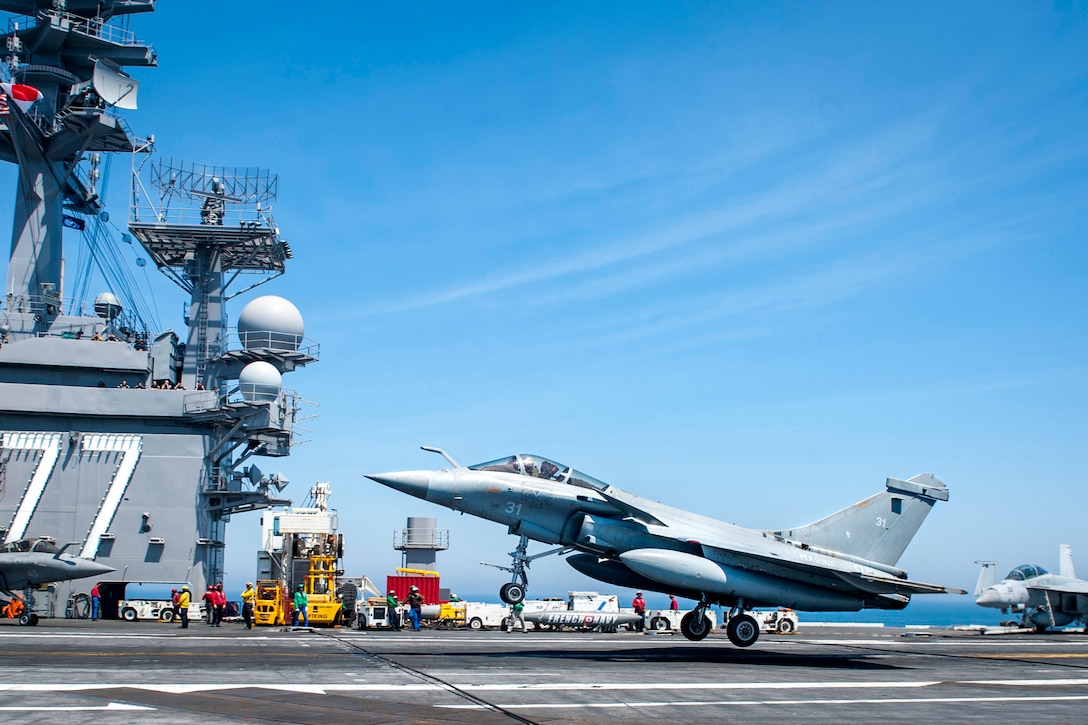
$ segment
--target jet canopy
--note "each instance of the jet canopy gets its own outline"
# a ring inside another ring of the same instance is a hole
[[[1048,572],[1041,567],[1033,565],[1021,565],[1012,570],[1005,578],[1006,580],[1023,581],[1047,574]]]
[[[607,484],[563,464],[533,454],[516,454],[503,458],[470,466],[469,470],[512,473],[566,483],[580,487],[598,490],[604,490],[608,488]]]
[[[54,554],[59,550],[52,542],[42,539],[24,539],[6,543],[0,548],[0,552],[5,553],[23,553],[30,552]]]

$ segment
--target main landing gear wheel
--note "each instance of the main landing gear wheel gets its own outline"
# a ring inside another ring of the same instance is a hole
[[[19,616],[18,620],[21,626],[34,626],[38,624],[39,619],[38,615],[32,612],[25,612]]]
[[[524,600],[525,596],[525,588],[519,583],[511,582],[503,585],[500,589],[500,597],[502,601],[508,604],[515,604]]]
[[[744,614],[729,618],[726,630],[728,637],[733,644],[738,647],[748,647],[754,644],[757,640],[759,636],[759,627],[755,619],[749,615]]]
[[[692,641],[699,641],[707,637],[711,630],[713,625],[709,618],[700,610],[687,613],[681,619],[680,627],[682,634],[688,639]]]

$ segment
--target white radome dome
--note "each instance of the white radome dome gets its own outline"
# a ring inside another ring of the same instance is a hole
[[[239,374],[239,387],[244,399],[248,402],[254,403],[271,402],[277,399],[281,388],[282,377],[279,371],[271,364],[263,361],[258,361],[246,365]]]
[[[270,348],[280,350],[297,350],[304,333],[304,323],[301,313],[289,300],[278,296],[266,295],[257,298],[246,304],[239,315],[237,327],[243,346],[248,349]]]
[[[94,307],[95,312],[98,317],[111,321],[117,318],[123,309],[122,305],[118,298],[112,293],[108,292],[102,292],[95,298]]]

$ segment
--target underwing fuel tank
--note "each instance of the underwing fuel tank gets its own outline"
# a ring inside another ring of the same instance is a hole
[[[742,598],[752,606],[767,604],[787,607],[804,611],[857,611],[863,608],[865,602],[862,598],[830,591],[826,589],[721,564],[706,558],[683,552],[663,549],[643,548],[620,553],[619,560],[638,575],[663,584],[658,589],[700,592],[732,599]]]

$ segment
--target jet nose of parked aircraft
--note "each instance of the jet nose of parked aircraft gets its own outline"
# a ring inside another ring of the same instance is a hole
[[[367,478],[386,486],[416,497],[426,499],[431,476],[431,471],[404,471],[387,473],[365,474]]]
[[[976,604],[983,606],[1000,606],[1002,602],[1000,595],[994,588],[987,588],[976,597]]]
[[[67,560],[71,567],[65,570],[70,576],[71,579],[100,576],[115,571],[114,568],[92,560],[77,557],[73,557]]]

